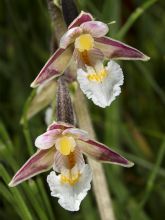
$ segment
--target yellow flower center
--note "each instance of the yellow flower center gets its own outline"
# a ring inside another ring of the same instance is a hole
[[[63,136],[59,138],[56,140],[56,147],[58,151],[59,149],[59,152],[63,155],[67,156],[68,155],[72,152],[73,152],[76,145],[76,143],[73,137],[65,136]]]
[[[71,171],[70,170],[68,175],[65,175],[61,174],[60,179],[61,183],[64,183],[62,184],[66,183],[72,185],[76,184],[78,182],[81,175],[79,172],[78,172],[74,174],[73,175]]]
[[[87,51],[93,48],[94,46],[94,41],[93,37],[89,34],[83,34],[81,35],[77,38],[76,37],[75,44],[75,48],[76,48],[81,52],[85,51],[86,49]]]
[[[105,77],[106,79],[107,73],[108,72],[104,69],[103,68],[100,72],[96,73],[92,73],[87,75],[87,78],[91,81],[101,82]]]

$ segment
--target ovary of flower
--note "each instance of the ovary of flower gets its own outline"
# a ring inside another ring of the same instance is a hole
[[[89,34],[84,34],[80,35],[80,36],[76,38],[75,43],[75,48],[79,50],[79,52],[82,52],[91,50],[94,46],[94,41],[93,37]]]
[[[56,141],[56,149],[59,150],[60,153],[65,156],[69,155],[72,151],[73,152],[76,145],[76,143],[73,137],[69,136],[61,136],[63,137],[59,137]]]

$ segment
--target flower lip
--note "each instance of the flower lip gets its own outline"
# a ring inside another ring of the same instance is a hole
[[[113,61],[111,60],[107,65],[105,68],[101,65],[97,64],[95,67],[95,69],[91,67],[87,67],[87,72],[86,72],[82,69],[78,69],[77,78],[78,81],[81,89],[84,93],[90,99],[97,105],[103,108],[104,108],[110,105],[115,98],[119,95],[121,91],[120,87],[123,83],[123,73],[119,65]]]
[[[92,172],[91,168],[86,164],[83,165],[81,172],[80,170],[81,175],[76,183],[72,185],[66,184],[62,184],[60,180],[60,175],[56,175],[56,173],[52,171],[48,176],[47,179],[47,181],[49,185],[51,191],[51,195],[60,199],[58,201],[63,208],[69,211],[78,211],[80,206],[81,201],[84,199],[87,194],[87,191],[91,188]]]

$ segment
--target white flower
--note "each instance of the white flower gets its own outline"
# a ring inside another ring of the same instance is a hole
[[[53,170],[49,175],[48,174],[47,181],[51,190],[51,195],[58,198],[60,199],[58,201],[61,206],[67,210],[72,211],[78,211],[81,202],[87,194],[87,191],[90,190],[91,186],[90,184],[92,179],[92,171],[88,164],[84,164],[84,166],[82,166],[80,173],[79,181],[72,185],[71,185],[68,183],[62,183],[61,180],[61,174],[57,175]]]
[[[130,167],[134,164],[128,160],[105,145],[90,138],[87,132],[83,130],[76,128],[72,125],[62,122],[55,122],[49,126],[46,132],[36,138],[35,144],[38,150],[35,154],[31,156],[27,162],[20,168],[13,178],[9,184],[10,188],[11,187],[15,186],[24,181],[38,174],[46,171],[52,168],[54,171],[50,173],[47,179],[51,191],[51,195],[59,198],[59,204],[66,209],[70,211],[78,211],[81,202],[84,198],[90,188],[90,184],[92,179],[92,172],[89,166],[85,162],[83,158],[83,153],[89,156],[98,161],[103,162],[121,165],[121,166]],[[85,145],[82,143],[86,143]]]
[[[110,105],[113,100],[115,100],[115,97],[119,95],[121,91],[120,87],[123,83],[124,76],[122,70],[119,65],[115,62],[111,60],[107,65],[105,68],[102,63],[97,63],[95,67],[96,68],[94,68],[87,66],[87,71],[86,73],[83,69],[79,69],[77,75],[77,79],[80,85],[81,90],[86,94],[86,96],[90,99],[97,105],[104,108],[105,107]]]

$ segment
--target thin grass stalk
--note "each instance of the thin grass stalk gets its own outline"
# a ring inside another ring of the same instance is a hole
[[[12,188],[14,189],[11,189],[12,194],[13,192],[13,197],[15,201],[15,202],[19,208],[20,213],[19,211],[18,213],[22,219],[27,220],[33,220],[33,218],[22,196],[21,195],[21,194],[17,188]],[[8,184],[10,180],[10,178],[7,172],[3,166],[3,165],[0,164],[0,172],[2,177],[6,184]]]
[[[141,6],[137,7],[135,11],[131,14],[126,22],[123,26],[118,33],[116,37],[119,39],[125,38],[124,37],[129,30],[137,19],[149,8],[159,0],[148,0],[147,2],[145,1]]]

